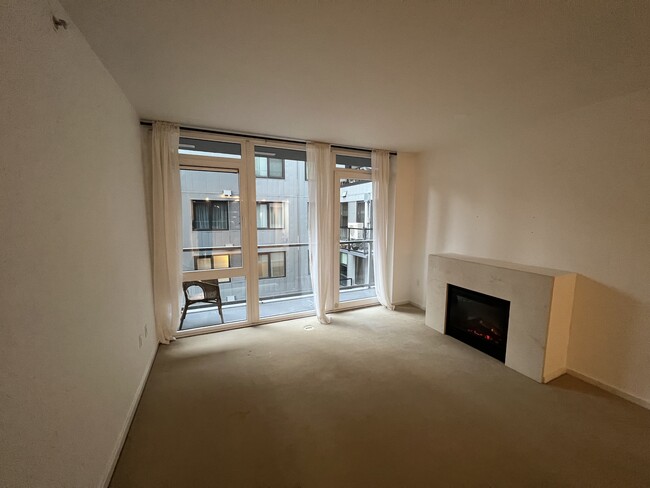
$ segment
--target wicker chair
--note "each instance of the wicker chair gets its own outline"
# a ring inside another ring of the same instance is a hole
[[[223,324],[224,320],[222,310],[222,303],[219,285],[203,281],[190,281],[183,283],[183,290],[185,298],[185,305],[183,310],[179,329],[182,329],[183,322],[186,316],[188,307],[196,303],[213,303],[217,304],[219,315]],[[202,291],[195,293],[190,293],[191,287],[198,287]]]

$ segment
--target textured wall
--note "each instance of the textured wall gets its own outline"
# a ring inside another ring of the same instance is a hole
[[[74,25],[55,32],[51,20],[52,13],[71,21],[55,0],[10,0],[0,7],[0,148],[0,199],[0,277],[1,340],[0,345],[0,486],[92,487],[101,485],[108,474],[139,387],[155,351],[150,265],[138,121],[134,110]]]

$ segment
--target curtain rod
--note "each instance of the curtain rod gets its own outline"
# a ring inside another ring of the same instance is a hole
[[[307,144],[307,141],[299,139],[293,139],[247,133],[217,130],[213,129],[193,126],[189,126],[179,125],[180,130],[203,132],[220,135],[242,137],[250,137],[270,141]],[[360,147],[331,144],[331,147],[338,149],[350,150],[367,152],[371,152],[373,149]],[[153,126],[153,121],[149,120],[140,120],[140,125],[145,126]],[[397,155],[397,151],[390,151],[390,155]]]

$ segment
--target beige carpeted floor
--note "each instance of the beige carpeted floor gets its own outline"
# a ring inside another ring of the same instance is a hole
[[[425,327],[422,312],[408,307],[391,312],[375,307],[332,315],[333,323],[324,327],[311,318],[184,339],[160,349],[112,481],[111,487],[285,487],[289,488],[382,487],[621,487],[650,486],[650,412],[566,375],[549,385],[540,385],[467,346]]]

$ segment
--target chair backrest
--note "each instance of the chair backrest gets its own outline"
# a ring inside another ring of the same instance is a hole
[[[199,281],[183,282],[183,290],[187,301],[195,301],[220,300],[220,293],[218,284],[207,283]],[[192,288],[196,288],[200,289],[200,295],[198,290],[192,290]]]
[[[187,282],[183,282],[183,290],[186,300],[191,301],[199,301],[204,299],[206,297],[204,288],[200,282],[194,281],[189,281]]]

